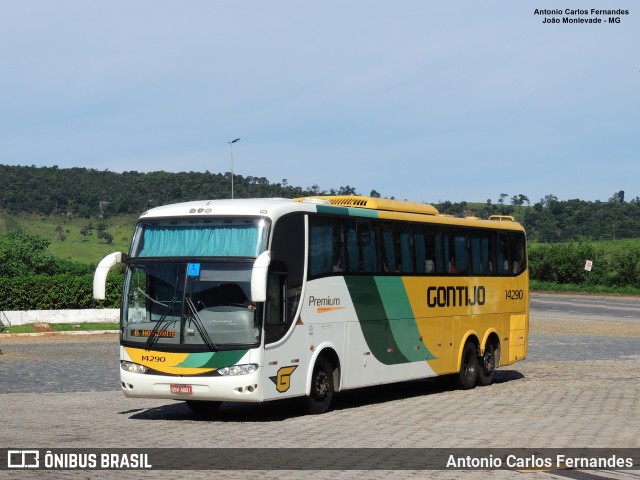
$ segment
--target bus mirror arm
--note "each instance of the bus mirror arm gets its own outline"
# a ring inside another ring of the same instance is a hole
[[[253,265],[251,280],[251,298],[252,302],[265,302],[267,294],[267,279],[268,271],[271,260],[271,255],[270,251],[263,251],[256,259]]]
[[[104,300],[106,292],[106,280],[109,270],[115,265],[126,261],[127,257],[127,254],[120,252],[115,252],[108,255],[101,260],[96,268],[93,281],[93,297],[97,300]]]

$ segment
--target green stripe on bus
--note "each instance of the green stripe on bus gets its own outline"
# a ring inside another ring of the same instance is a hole
[[[348,215],[349,213],[348,211],[349,209],[345,207],[340,207],[324,205],[316,205],[316,209],[318,213],[328,214],[333,215]]]
[[[383,302],[373,277],[359,277],[353,276],[344,278],[349,291],[365,340],[374,357],[383,364],[390,365],[410,362],[404,355],[396,342],[387,318]]]
[[[357,217],[378,218],[378,211],[360,208],[356,208],[344,207],[321,205],[317,205],[316,208],[317,212],[320,213],[332,215],[347,215],[353,217]]]
[[[234,365],[246,354],[248,350],[230,350],[228,351],[193,353],[189,354],[187,358],[176,366],[182,368],[209,368],[216,369]]]
[[[351,216],[365,217],[372,218],[378,218],[378,211],[374,210],[370,210],[361,208],[348,208],[349,214]]]
[[[421,335],[415,321],[415,317],[406,290],[402,277],[396,276],[394,277],[375,277],[378,292],[379,292],[393,336],[403,355],[410,361],[425,361],[436,357],[428,351],[427,347],[421,339]]]

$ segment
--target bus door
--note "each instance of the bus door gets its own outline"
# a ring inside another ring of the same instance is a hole
[[[265,399],[276,399],[304,395],[306,383],[306,347],[307,343],[306,331],[303,326],[293,325],[290,309],[290,303],[287,299],[288,283],[286,274],[273,272],[269,276],[267,290],[267,300],[264,307],[264,327],[265,345],[263,369],[265,377],[263,383],[265,390]]]

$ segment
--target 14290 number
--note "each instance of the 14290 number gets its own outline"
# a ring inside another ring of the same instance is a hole
[[[506,290],[506,300],[521,300],[524,298],[524,294],[523,290]]]

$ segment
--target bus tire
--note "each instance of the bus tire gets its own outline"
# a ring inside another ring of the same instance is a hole
[[[465,390],[473,389],[476,385],[478,377],[478,364],[477,351],[475,345],[469,340],[465,345],[462,353],[460,370],[458,376],[458,387]]]
[[[205,401],[191,400],[187,400],[186,403],[190,410],[196,413],[201,414],[214,414],[221,406],[222,402],[218,401]]]
[[[305,409],[308,414],[321,414],[326,412],[329,408],[334,394],[333,371],[331,363],[325,357],[319,357],[314,366],[311,379],[311,388],[310,395],[305,398]]]
[[[479,359],[477,385],[482,386],[487,386],[492,383],[497,363],[496,351],[492,343],[487,343],[484,353]]]

